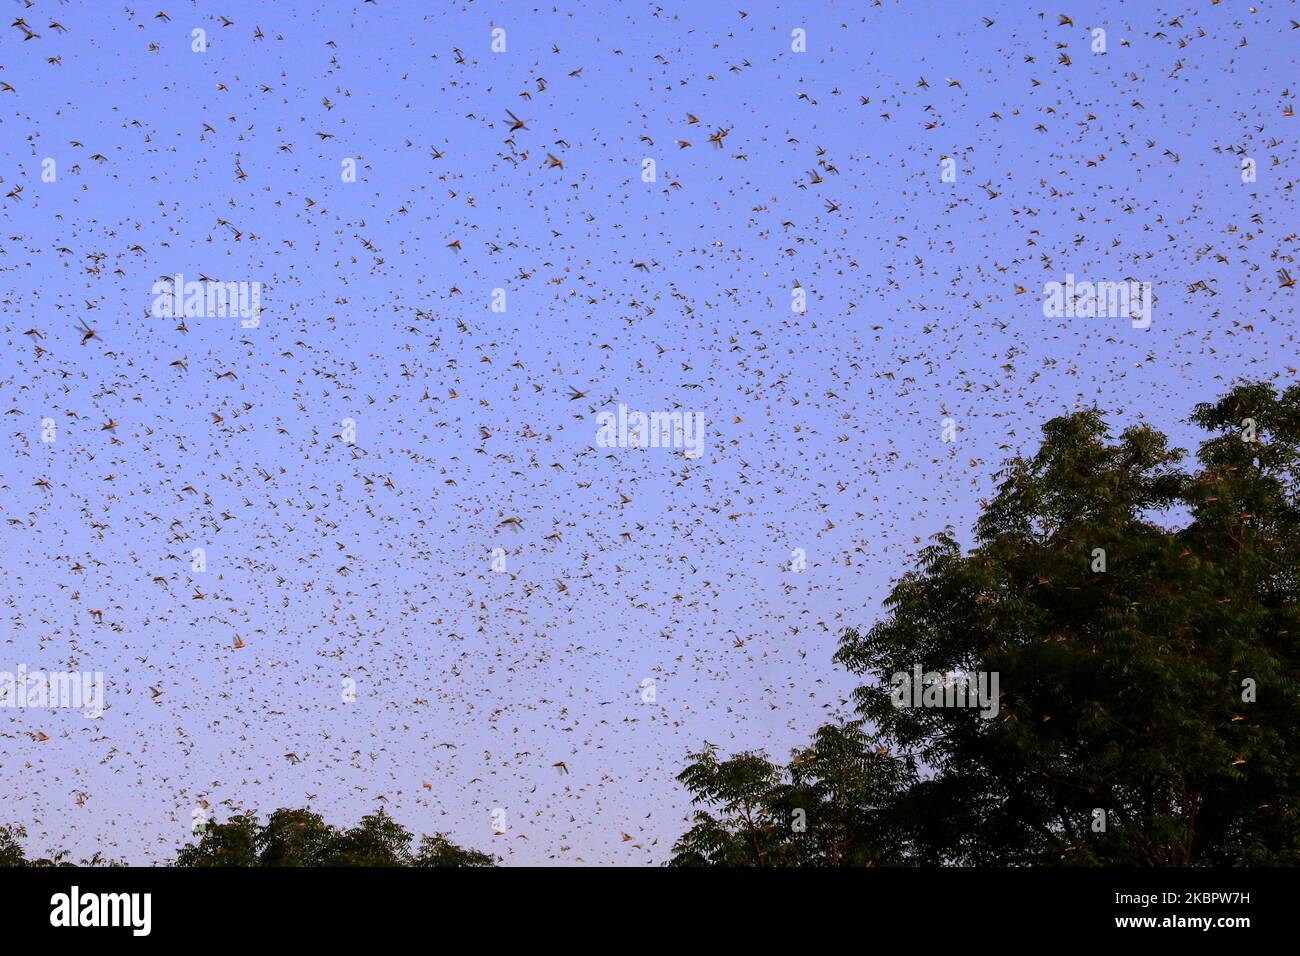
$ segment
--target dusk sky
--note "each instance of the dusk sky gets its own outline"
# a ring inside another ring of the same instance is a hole
[[[96,720],[73,708],[0,708],[0,823],[26,823],[31,847],[161,863],[190,838],[194,815],[307,806],[344,825],[381,806],[415,833],[440,833],[513,864],[661,865],[688,824],[690,800],[674,777],[705,742],[784,758],[822,723],[851,716],[853,677],[831,663],[841,630],[877,621],[887,591],[928,537],[949,528],[963,542],[1005,459],[1034,451],[1045,420],[1095,404],[1116,428],[1145,420],[1194,450],[1190,411],[1239,380],[1296,381],[1296,48],[1296,3],[1071,3],[1056,9],[997,2],[765,3],[166,3],[150,7],[43,0],[10,4],[0,29],[0,407],[3,411],[0,670],[102,672],[106,711]],[[261,321],[247,328],[238,315],[157,315],[154,283],[172,276],[260,285]],[[598,415],[626,410],[703,415],[701,455],[676,447],[601,447]],[[1150,283],[1150,327],[1121,314],[1046,316],[1045,283]]]

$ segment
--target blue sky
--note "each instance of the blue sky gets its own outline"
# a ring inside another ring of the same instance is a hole
[[[703,742],[782,755],[846,708],[851,681],[830,664],[843,626],[868,626],[921,541],[948,527],[963,539],[1004,458],[1032,450],[1042,421],[1096,403],[1118,424],[1147,420],[1194,448],[1186,414],[1239,379],[1294,380],[1294,293],[1276,275],[1295,266],[1293,4],[1075,4],[1067,14],[1002,3],[616,4],[255,4],[231,1],[155,9],[79,3],[13,4],[0,44],[0,336],[4,440],[0,668],[102,670],[110,709],[96,722],[73,711],[1,711],[7,818],[28,824],[32,843],[155,863],[188,839],[193,812],[306,805],[344,824],[381,804],[415,832],[440,832],[518,864],[663,862],[690,811],[674,776]],[[262,284],[263,320],[254,330],[227,316],[165,320],[150,314],[154,280],[175,273]],[[597,416],[617,406],[704,414],[705,454],[693,462],[674,449],[597,448]],[[1149,330],[1121,318],[1045,318],[1043,284],[1077,279],[1151,282],[1157,298]],[[207,570],[190,571],[192,548],[206,549]],[[39,440],[45,417],[58,421],[58,439]]]

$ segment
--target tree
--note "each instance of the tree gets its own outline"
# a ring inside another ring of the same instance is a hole
[[[210,822],[201,829],[199,841],[181,848],[174,865],[183,867],[212,866],[298,867],[411,866],[474,867],[495,865],[492,855],[460,848],[441,834],[423,837],[417,852],[411,850],[412,833],[396,822],[382,809],[365,817],[352,829],[340,829],[326,823],[320,815],[305,809],[279,809],[271,814],[262,825],[253,812],[234,816],[224,823]]]
[[[181,867],[246,867],[276,864],[264,864],[261,856],[263,832],[254,813],[232,815],[225,823],[210,821],[200,829],[200,841],[196,844],[188,844],[180,850],[173,865]],[[279,865],[292,865],[281,856]]]
[[[0,867],[14,867],[27,865],[21,842],[26,836],[25,830],[21,827],[9,826],[0,826]]]
[[[1279,395],[1268,385],[1243,385],[1215,403],[1198,405],[1192,421],[1213,434],[1200,448],[1194,473],[1181,470],[1184,454],[1149,426],[1130,427],[1114,441],[1099,411],[1084,411],[1047,422],[1038,454],[1009,462],[993,500],[984,506],[969,554],[949,535],[937,535],[890,592],[884,618],[866,632],[845,631],[836,660],[865,680],[854,698],[865,727],[851,743],[865,761],[838,756],[839,784],[816,815],[828,832],[797,834],[772,824],[804,763],[777,770],[745,754],[728,762],[697,753],[681,779],[701,802],[722,806],[721,818],[702,813],[677,846],[676,864],[736,864],[900,862],[934,864],[1147,866],[1300,862],[1300,620],[1300,386]],[[996,707],[916,706],[902,694],[917,666],[924,674],[998,677]],[[744,809],[763,810],[752,826]]]
[[[327,824],[320,815],[305,809],[278,809],[270,815],[265,825],[258,830],[254,821],[252,827],[250,847],[256,852],[254,861],[245,865],[293,867],[328,865],[338,835],[335,829]]]
[[[473,867],[495,866],[495,858],[488,854],[460,848],[443,834],[423,837],[416,852],[411,851],[412,834],[395,821],[383,809],[364,817],[356,827],[343,830],[326,823],[321,816],[307,809],[280,809],[271,813],[263,825],[254,812],[232,815],[226,822],[208,822],[201,829],[198,840],[181,848],[172,864],[178,867],[310,867],[314,866]],[[22,827],[0,826],[0,866],[71,866],[65,851],[54,852],[49,858],[28,861],[21,846],[27,835]],[[97,853],[91,859],[80,861],[82,866],[114,865]]]
[[[495,865],[495,860],[491,855],[477,851],[463,849],[453,843],[443,834],[422,837],[418,850],[410,865],[420,867],[490,867]]]
[[[892,830],[887,820],[895,797],[914,777],[910,767],[871,749],[859,722],[821,727],[809,748],[796,752],[786,767],[775,766],[761,753],[743,753],[720,762],[713,745],[706,745],[677,778],[693,793],[693,803],[718,806],[719,815],[697,810],[692,828],[676,843],[672,866],[743,865],[769,866],[828,865],[883,865],[904,862],[902,848],[880,837]]]
[[[49,856],[32,860],[27,859],[22,844],[27,837],[25,829],[21,826],[0,826],[0,867],[25,867],[122,866],[120,862],[107,859],[98,851],[90,858],[74,864],[69,858],[70,854],[65,850],[54,851]]]

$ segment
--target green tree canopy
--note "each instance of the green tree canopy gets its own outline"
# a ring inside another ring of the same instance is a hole
[[[937,535],[891,590],[883,619],[865,632],[846,630],[836,660],[865,681],[854,696],[862,725],[822,728],[811,747],[780,768],[753,752],[720,761],[710,747],[694,756],[680,778],[704,809],[676,846],[675,865],[881,864],[1096,865],[1294,864],[1300,860],[1300,601],[1300,386],[1281,394],[1256,383],[1196,408],[1192,421],[1211,433],[1187,472],[1183,454],[1150,426],[1131,426],[1114,439],[1099,411],[1085,411],[1048,421],[1036,456],[1011,461],[977,523],[975,546],[966,554],[949,535]],[[914,667],[940,674],[997,674],[1000,694],[992,720],[976,708],[896,706],[893,677]],[[793,810],[805,811],[807,830],[794,827]]]
[[[351,828],[338,828],[326,823],[320,815],[305,809],[281,809],[272,813],[262,825],[255,814],[235,815],[224,823],[210,822],[201,829],[199,841],[183,847],[173,865],[185,867],[210,866],[345,867],[368,866],[404,867],[408,866],[473,867],[495,865],[492,855],[460,848],[441,834],[424,837],[416,850],[411,850],[413,835],[381,809]]]
[[[0,825],[0,867],[63,867],[86,866],[118,866],[123,864],[105,858],[98,850],[92,857],[75,862],[70,859],[70,854],[64,850],[56,851],[45,857],[28,860],[22,844],[27,838],[26,829],[20,825]]]
[[[415,851],[411,847],[413,835],[381,809],[351,828],[339,828],[326,823],[321,816],[307,809],[278,809],[263,824],[253,812],[234,815],[224,822],[209,822],[198,832],[198,840],[181,848],[172,864],[179,867],[305,867],[312,866],[475,867],[494,866],[496,861],[491,855],[459,847],[442,834],[424,836]],[[0,827],[0,866],[71,865],[62,851],[47,859],[27,860],[21,843],[27,838],[22,827]],[[83,866],[101,865],[105,862],[98,853],[92,859],[80,861]]]

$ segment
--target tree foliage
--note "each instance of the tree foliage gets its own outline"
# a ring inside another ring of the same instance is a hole
[[[937,535],[891,590],[883,619],[865,632],[846,630],[836,660],[865,681],[854,696],[861,724],[821,728],[811,747],[780,768],[754,752],[720,761],[710,747],[695,755],[679,778],[704,807],[675,848],[674,865],[800,865],[925,864],[1154,866],[1293,864],[1300,861],[1300,594],[1300,386],[1279,395],[1268,385],[1253,383],[1196,408],[1191,421],[1211,433],[1187,471],[1184,454],[1149,426],[1133,426],[1113,438],[1099,411],[1084,411],[1047,422],[1038,454],[1010,462],[978,521],[968,554],[949,535]],[[927,673],[997,673],[1001,697],[992,720],[973,708],[896,706],[891,678],[917,664]],[[791,811],[806,809],[807,831],[792,828]]]
[[[111,860],[98,851],[89,858],[74,862],[66,850],[55,851],[44,857],[27,859],[22,843],[27,839],[26,829],[21,826],[0,826],[0,867],[70,867],[123,866],[120,861]]]
[[[909,767],[872,749],[858,722],[821,727],[810,746],[794,754],[788,767],[775,766],[761,753],[742,753],[720,761],[713,745],[704,746],[678,778],[694,795],[694,803],[715,806],[715,812],[697,811],[693,829],[675,846],[674,866],[813,866],[898,864],[905,859],[900,847],[879,837],[891,831],[888,821],[894,798],[914,777]]]
[[[413,834],[394,821],[382,808],[351,828],[339,828],[326,823],[321,816],[307,809],[278,809],[262,823],[256,813],[236,814],[224,822],[209,822],[198,832],[198,840],[181,848],[171,865],[181,867],[341,867],[370,866],[405,867],[480,867],[496,865],[491,855],[459,847],[442,834],[424,836],[416,849],[411,848]],[[71,865],[64,862],[66,853],[57,853],[50,859],[28,861],[21,846],[26,834],[21,827],[0,827],[0,866]],[[82,865],[99,865],[104,862],[98,854],[90,860],[82,861]]]
[[[199,842],[185,846],[174,861],[176,866],[356,867],[361,866],[400,867],[412,866],[467,867],[493,866],[495,861],[490,855],[456,846],[443,835],[425,836],[416,850],[411,849],[413,834],[396,822],[382,809],[364,817],[356,827],[341,829],[328,824],[318,814],[304,809],[280,809],[271,814],[263,825],[253,813],[237,815],[222,823],[209,823],[201,830]]]

